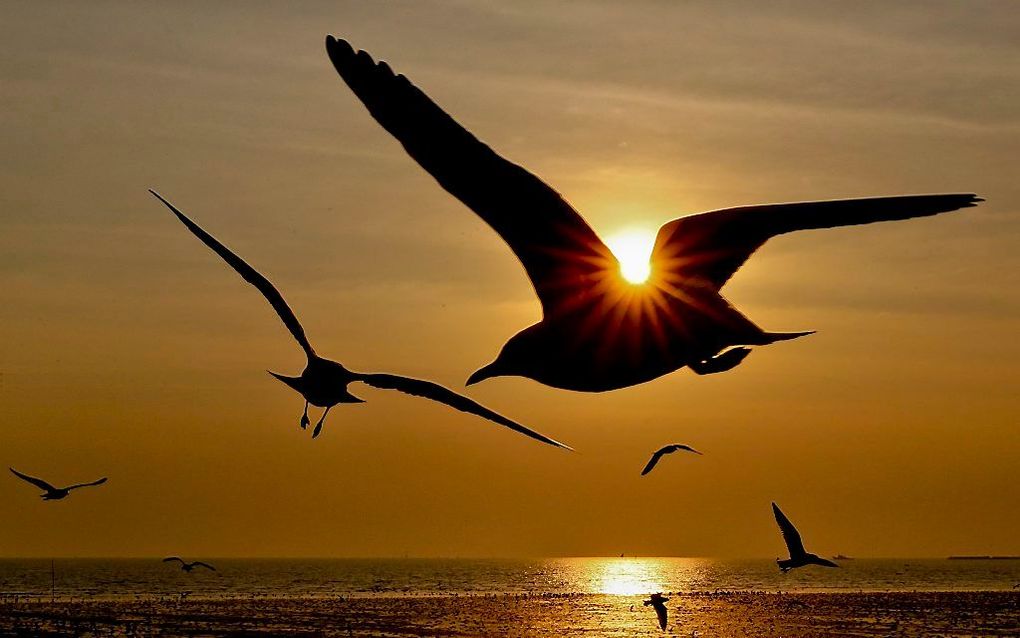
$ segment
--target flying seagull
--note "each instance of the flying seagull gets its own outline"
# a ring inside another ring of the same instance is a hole
[[[673,444],[665,446],[654,452],[646,465],[641,472],[641,476],[648,474],[658,463],[662,456],[676,452],[681,450],[691,452],[695,454],[702,455],[702,453],[687,445],[679,444]]]
[[[166,205],[191,232],[217,254],[245,280],[254,286],[266,298],[306,354],[307,364],[300,377],[290,377],[272,372],[270,374],[302,395],[305,400],[304,412],[300,420],[302,430],[309,425],[308,403],[325,409],[313,431],[313,439],[319,435],[329,410],[338,403],[361,403],[364,401],[349,392],[346,386],[353,382],[361,382],[377,388],[394,390],[442,403],[458,410],[476,415],[505,426],[532,438],[555,446],[570,449],[569,447],[490,410],[470,399],[429,381],[381,373],[360,373],[349,370],[337,362],[320,357],[315,352],[297,318],[280,293],[271,282],[191,220],[155,191],[149,191]]]
[[[101,478],[93,482],[77,484],[61,488],[56,487],[41,479],[23,474],[12,468],[9,468],[12,473],[19,478],[45,491],[40,497],[44,500],[60,500],[66,498],[72,490],[80,488],[101,485],[107,481],[106,477]]]
[[[654,609],[656,613],[659,625],[661,630],[665,631],[668,619],[668,611],[665,604],[670,599],[665,597],[660,593],[652,593],[649,600],[643,601],[643,605],[647,606],[651,605]]]
[[[378,122],[402,144],[407,153],[446,190],[476,213],[506,241],[526,270],[543,308],[543,319],[512,336],[494,361],[470,375],[468,385],[493,377],[510,375],[527,377],[553,387],[590,392],[608,391],[646,382],[686,366],[701,375],[728,371],[741,363],[753,347],[805,336],[813,332],[767,332],[740,313],[721,294],[722,287],[747,259],[771,237],[799,230],[827,228],[925,216],[974,206],[981,200],[972,194],[921,195],[745,206],[690,215],[668,222],[659,229],[651,257],[649,280],[636,286],[623,279],[617,259],[575,209],[547,184],[520,166],[505,159],[468,132],[403,75],[395,75],[385,62],[376,63],[366,51],[356,51],[345,41],[326,36],[326,50],[337,72]]]
[[[162,562],[179,562],[182,571],[190,573],[193,570],[198,567],[203,567],[213,571],[217,571],[215,567],[202,561],[186,562],[181,558],[176,556],[170,557],[164,558]]]
[[[777,563],[783,574],[792,569],[812,564],[829,567],[840,567],[836,563],[807,552],[804,548],[799,532],[773,501],[772,506],[775,517],[790,555],[790,559],[782,560],[777,558]]]

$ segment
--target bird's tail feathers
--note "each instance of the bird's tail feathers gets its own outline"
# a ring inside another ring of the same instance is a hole
[[[790,340],[813,334],[817,331],[811,331],[789,332],[766,332],[765,335],[769,340],[769,344],[774,342]]]

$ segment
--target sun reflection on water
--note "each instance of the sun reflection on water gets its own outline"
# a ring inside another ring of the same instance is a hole
[[[593,578],[597,583],[597,590],[604,594],[621,595],[631,595],[646,594],[663,590],[666,581],[663,571],[664,564],[660,559],[650,558],[619,558],[596,562],[591,565]]]

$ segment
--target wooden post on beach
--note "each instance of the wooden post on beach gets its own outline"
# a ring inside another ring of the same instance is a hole
[[[55,603],[55,578],[54,559],[51,559],[51,603]]]

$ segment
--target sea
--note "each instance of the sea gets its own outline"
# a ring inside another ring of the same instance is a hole
[[[332,597],[439,596],[505,594],[605,594],[632,595],[665,592],[758,591],[773,592],[1003,591],[1020,585],[1020,560],[876,559],[839,560],[840,568],[805,567],[782,575],[772,560],[754,559],[623,557],[523,559],[274,559],[201,558],[217,567],[217,572],[200,569],[187,573],[160,559],[0,559],[0,598],[110,599],[185,596],[198,598],[281,597],[306,598]]]

